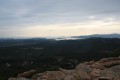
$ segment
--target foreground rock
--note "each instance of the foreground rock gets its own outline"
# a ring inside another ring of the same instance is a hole
[[[32,79],[23,78],[25,77],[21,77],[19,78],[10,78],[7,80],[30,80]]]
[[[77,66],[76,67],[74,70],[69,70],[61,69],[58,71],[47,71],[43,73],[39,73],[32,76],[31,79],[23,78],[24,74],[22,74],[21,78],[20,76],[17,78],[9,78],[9,80],[120,80],[120,57],[116,57],[114,58],[110,58],[102,59],[99,61],[93,61],[82,63]]]
[[[20,74],[19,73],[17,77],[27,77],[31,76],[37,72],[35,70],[31,70],[29,71],[24,72]]]

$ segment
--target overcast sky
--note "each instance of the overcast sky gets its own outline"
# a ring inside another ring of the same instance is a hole
[[[48,37],[53,36],[51,37],[58,36],[76,36],[81,35],[100,34],[119,33],[120,33],[120,0],[0,0],[0,37]]]

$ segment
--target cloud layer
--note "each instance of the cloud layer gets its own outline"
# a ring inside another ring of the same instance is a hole
[[[119,33],[120,31],[119,25],[120,21],[120,15],[119,17],[120,11],[119,6],[120,1],[118,0],[1,0],[0,3],[0,37],[30,37],[57,36],[64,36],[81,35],[85,34],[104,33]]]

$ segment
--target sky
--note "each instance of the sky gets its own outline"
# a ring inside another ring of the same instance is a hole
[[[0,0],[0,38],[6,38],[25,37],[47,37],[66,36],[77,36],[84,35],[99,34],[103,34],[120,33],[120,0]]]

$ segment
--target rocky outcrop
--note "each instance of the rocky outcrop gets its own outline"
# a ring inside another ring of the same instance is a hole
[[[65,74],[63,72],[59,71],[47,71],[43,73],[39,73],[33,76],[32,75],[32,80],[46,80],[44,79],[49,80],[62,80],[65,76]]]
[[[115,57],[117,58],[108,58],[102,59],[99,61],[91,63],[90,67],[99,69],[103,69],[108,68],[113,66],[118,65],[120,64],[120,57]]]
[[[28,71],[18,74],[17,77],[29,77],[36,73],[36,70],[31,70],[29,71]]]
[[[59,71],[47,71],[43,73],[39,73],[32,76],[30,80],[116,80],[120,80],[120,57],[116,57],[114,58],[110,58],[102,59],[98,61],[93,61],[82,63],[81,62],[78,66],[77,65],[75,69],[71,70],[61,69],[60,67]],[[20,78],[21,77],[12,79],[11,78],[8,80],[21,80]],[[25,79],[21,79],[24,80],[28,80],[30,79],[23,78]]]
[[[7,80],[30,80],[32,79],[23,78],[25,77],[21,77],[19,78],[10,78]]]

